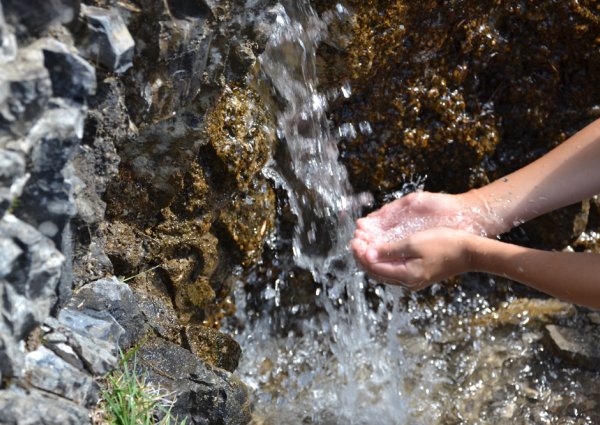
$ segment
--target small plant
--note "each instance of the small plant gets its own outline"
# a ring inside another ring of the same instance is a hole
[[[168,395],[147,383],[145,375],[139,372],[137,365],[137,353],[139,346],[121,355],[120,367],[107,376],[107,387],[102,394],[106,423],[113,425],[148,425],[152,424],[169,425],[175,424],[180,425],[185,425],[186,420],[179,422],[170,415],[174,400],[167,400]]]

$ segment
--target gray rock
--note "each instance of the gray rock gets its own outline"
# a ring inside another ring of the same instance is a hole
[[[80,0],[30,0],[26,1],[20,0],[3,0],[5,11],[7,21],[15,27],[20,35],[39,34],[55,23],[61,23],[65,24],[71,22],[78,14]]]
[[[103,341],[108,343],[115,348],[118,347],[120,337],[125,332],[123,328],[113,317],[108,311],[98,311],[87,309],[81,311],[65,308],[59,312],[58,320],[67,327],[80,335]],[[114,354],[117,354],[116,348]]]
[[[16,57],[17,47],[16,38],[11,28],[7,25],[5,20],[2,5],[0,2],[0,65],[12,61]]]
[[[76,425],[89,424],[90,422],[88,410],[76,404],[65,399],[49,394],[45,394],[35,390],[25,390],[14,387],[7,391],[0,391],[0,424],[5,425]]]
[[[0,148],[5,148],[8,142],[14,138],[24,137],[43,112],[52,93],[51,81],[48,72],[44,66],[42,52],[34,47],[20,50],[15,60],[2,65],[2,71],[0,75]],[[26,145],[24,151],[28,152],[28,145]]]
[[[0,149],[0,217],[12,206],[17,202],[19,197],[29,176],[25,173],[25,161],[22,155],[16,152]]]
[[[31,148],[30,178],[21,195],[19,215],[28,222],[37,225],[49,221],[56,225],[56,232],[53,240],[58,247],[62,245],[62,232],[68,220],[76,214],[75,204],[73,198],[74,194],[79,188],[79,182],[68,163],[79,143],[83,133],[83,125],[85,113],[81,105],[75,102],[65,99],[53,98],[48,108],[38,120],[29,133],[26,141]]]
[[[71,365],[78,368],[84,368],[94,375],[103,375],[116,367],[118,360],[118,340],[123,331],[121,327],[108,313],[104,312],[103,317],[95,317],[89,316],[84,312],[64,309],[59,312],[59,320],[48,318],[44,324],[44,334],[43,338],[47,347]],[[89,313],[100,316],[99,312],[90,311]]]
[[[25,360],[25,371],[24,378],[29,384],[38,389],[49,392],[68,399],[78,404],[90,406],[96,403],[99,397],[99,387],[89,375],[74,367],[43,346],[36,350],[27,354]]]
[[[53,94],[58,97],[63,97],[81,100],[96,93],[96,77],[95,68],[90,65],[87,61],[69,50],[63,43],[55,42],[46,42],[42,50],[44,55],[44,63],[49,72],[52,84]]]
[[[119,12],[115,9],[106,9],[90,6],[82,5],[81,12],[87,23],[87,27],[88,33],[82,45],[83,53],[90,59],[98,62],[110,70],[119,73],[124,72],[133,65],[133,59],[135,43],[125,24]]]
[[[600,370],[600,339],[597,330],[591,329],[570,328],[556,325],[546,325],[545,328],[544,342],[547,348],[563,361],[573,366],[582,367],[593,370]]]
[[[15,341],[13,337],[0,327],[0,383],[12,378],[16,378],[20,377],[24,362],[24,352],[19,348],[19,344]],[[0,286],[0,297],[2,294],[2,289]]]
[[[70,309],[85,308],[88,314],[93,314],[92,311],[100,313],[108,313],[122,326],[125,331],[120,340],[120,346],[124,349],[128,348],[139,342],[146,333],[147,326],[137,301],[130,287],[126,284],[119,281],[115,278],[103,279],[91,283],[83,287],[76,293],[68,304]]]
[[[145,365],[149,365],[148,372],[148,382],[154,385],[158,385],[169,393],[173,393],[175,400],[171,413],[173,417],[177,417],[180,421],[187,417],[187,424],[216,424],[231,425],[246,424],[251,420],[249,394],[244,384],[236,377],[230,373],[223,370],[211,367],[200,360],[190,352],[179,346],[161,339],[157,339],[139,349],[139,355]]]
[[[3,301],[0,305],[1,329],[9,330],[11,335],[17,340],[22,340],[49,315],[50,311],[56,300],[56,289],[65,257],[57,250],[52,242],[41,234],[34,228],[18,219],[10,214],[6,214],[0,221],[0,240],[4,240],[6,246],[18,245],[22,251],[17,257],[14,248],[9,258],[4,252],[0,253],[4,261],[3,271],[4,277],[0,278],[0,289]],[[12,257],[14,261],[7,261]]]

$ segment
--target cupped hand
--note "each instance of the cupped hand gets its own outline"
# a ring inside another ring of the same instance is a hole
[[[411,290],[420,290],[434,283],[470,270],[471,247],[479,237],[467,231],[440,227],[430,229],[415,233],[401,240],[388,243],[372,243],[362,238],[360,234],[351,241],[351,247],[357,260],[367,273],[376,279],[382,282],[395,285],[401,285]]]
[[[488,213],[485,206],[478,197],[470,192],[458,195],[424,192],[415,192],[392,202],[378,210],[357,221],[357,230],[363,239],[369,243],[380,243],[403,239],[409,235],[429,228],[444,227],[463,230],[480,235],[491,235],[497,227],[497,220]]]

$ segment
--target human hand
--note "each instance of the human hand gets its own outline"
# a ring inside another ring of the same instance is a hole
[[[471,253],[470,248],[479,236],[463,230],[444,228],[434,228],[415,233],[401,240],[385,243],[372,243],[360,237],[355,237],[351,242],[351,248],[357,260],[366,272],[374,278],[382,282],[395,285],[400,285],[414,291],[423,289],[436,282],[470,270],[471,266]]]
[[[433,227],[444,227],[464,230],[479,235],[492,235],[497,227],[497,220],[488,213],[485,206],[476,195],[470,192],[458,195],[423,192],[415,192],[392,202],[363,218],[357,220],[357,236],[369,243],[382,243],[402,239],[411,234]]]

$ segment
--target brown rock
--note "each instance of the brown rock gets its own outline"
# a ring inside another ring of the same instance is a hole
[[[185,328],[184,337],[184,341],[193,353],[206,362],[212,365],[232,372],[237,368],[241,354],[241,350],[239,345],[233,338],[214,329],[202,326],[189,325]]]

